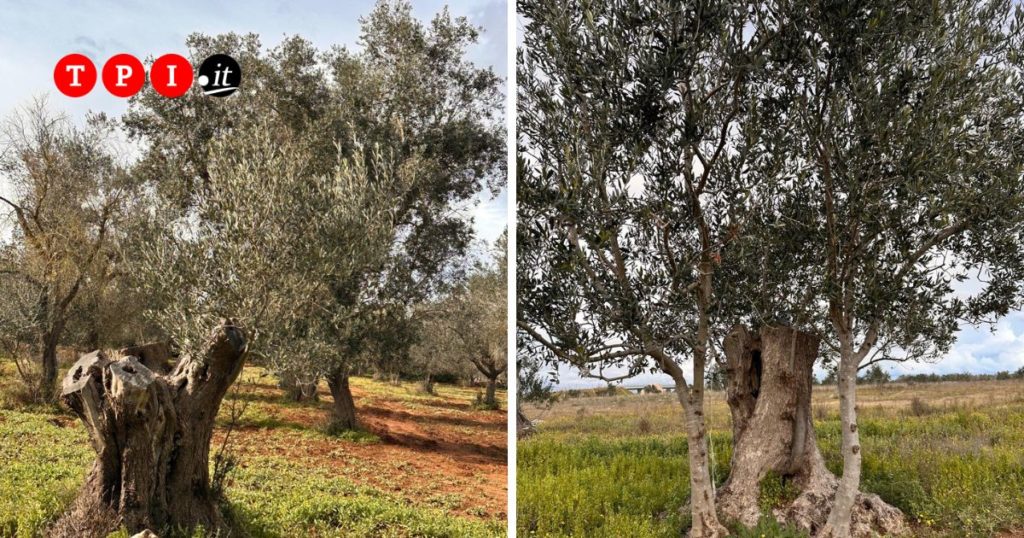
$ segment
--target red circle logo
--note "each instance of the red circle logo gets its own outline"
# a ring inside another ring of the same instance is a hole
[[[170,98],[176,98],[185,94],[192,85],[194,73],[191,65],[187,59],[180,55],[171,53],[161,56],[152,64],[149,75],[151,84],[160,95]]]
[[[104,65],[102,71],[103,84],[110,93],[118,97],[126,98],[135,94],[141,89],[145,82],[145,70],[141,62],[130,54],[117,54],[109,59]]]
[[[65,56],[58,61],[54,69],[53,75],[55,84],[60,92],[66,96],[75,98],[84,96],[90,92],[95,85],[97,78],[96,67],[89,58],[81,54],[73,53]]]

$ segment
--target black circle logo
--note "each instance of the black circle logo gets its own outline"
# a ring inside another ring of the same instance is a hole
[[[225,97],[235,92],[241,83],[241,71],[238,62],[228,55],[222,54],[214,54],[203,61],[198,71],[197,81],[203,91],[204,95],[220,97]]]

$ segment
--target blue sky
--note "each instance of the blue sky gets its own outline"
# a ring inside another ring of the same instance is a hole
[[[995,373],[1002,370],[1015,371],[1024,366],[1024,312],[1016,311],[998,321],[995,325],[978,327],[962,326],[956,343],[943,359],[934,363],[912,362],[897,363],[885,361],[879,365],[894,375],[925,373]],[[570,366],[559,367],[560,388],[598,387],[606,385],[603,381],[583,378]],[[637,386],[655,383],[666,385],[674,384],[669,376],[662,374],[642,374],[624,382],[625,386]],[[605,372],[609,377],[620,370],[610,369]],[[824,374],[820,368],[815,369],[819,378]]]
[[[6,117],[33,97],[48,93],[51,108],[68,112],[78,121],[90,110],[116,115],[126,110],[126,101],[107,94],[100,84],[87,96],[73,100],[62,95],[53,87],[52,72],[57,59],[76,51],[88,55],[99,68],[105,60],[117,53],[129,53],[141,59],[170,52],[185,54],[184,37],[193,32],[212,34],[231,32],[259,34],[265,46],[275,45],[286,35],[300,34],[322,49],[339,43],[356,48],[359,32],[358,18],[372,10],[373,0],[345,1],[278,1],[260,0],[230,3],[192,0],[177,2],[145,2],[125,0],[59,1],[0,0],[0,116]],[[480,66],[490,66],[503,77],[507,77],[507,3],[503,0],[414,0],[412,6],[417,17],[428,20],[447,5],[453,15],[464,16],[483,29],[480,43],[470,51],[470,59]],[[501,233],[507,223],[506,196],[504,190],[496,199],[482,195],[473,213],[478,236],[490,242]]]

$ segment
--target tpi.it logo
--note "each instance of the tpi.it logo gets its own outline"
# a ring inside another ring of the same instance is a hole
[[[155,91],[164,97],[175,98],[184,95],[195,81],[206,95],[225,97],[235,92],[241,83],[241,70],[237,61],[225,54],[215,54],[205,59],[200,65],[196,77],[192,66],[186,58],[177,54],[165,54],[154,61],[148,71],[149,80]],[[138,93],[146,83],[147,71],[140,60],[129,54],[117,54],[106,61],[100,73],[104,87],[114,96],[126,98]],[[97,68],[89,58],[81,54],[74,53],[65,56],[58,61],[54,69],[54,82],[60,92],[69,97],[81,97],[91,92],[97,81]]]

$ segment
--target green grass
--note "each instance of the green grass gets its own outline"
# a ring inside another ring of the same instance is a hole
[[[585,407],[547,416],[534,437],[519,443],[517,484],[519,536],[676,537],[689,526],[688,515],[678,512],[689,496],[685,438],[675,425],[651,428],[650,424],[667,424],[675,410],[669,405],[594,400],[593,406],[604,406],[599,417]],[[923,417],[907,416],[901,409],[874,410],[860,421],[863,456],[862,489],[875,493],[907,514],[917,536],[989,537],[1004,531],[1024,528],[1024,402],[1020,398],[991,405],[971,405],[963,409],[940,410]],[[841,471],[839,424],[834,415],[816,422],[819,445],[832,472]],[[731,445],[727,422],[712,423],[713,475],[719,485],[727,477]],[[760,505],[764,508],[779,506],[796,493],[776,476],[762,481]],[[754,529],[736,529],[736,536],[790,537],[802,535],[766,521]],[[635,415],[649,418],[642,433]],[[651,401],[634,397],[636,402]]]
[[[84,429],[60,427],[49,421],[56,416],[39,413],[0,411],[0,536],[24,538],[39,536],[42,528],[70,502],[81,483],[94,454],[89,445]]]
[[[253,538],[305,536],[340,537],[488,537],[504,535],[502,522],[484,522],[452,517],[443,510],[451,499],[441,499],[436,508],[413,506],[401,499],[365,486],[361,486],[279,458],[248,458],[228,478],[226,509]],[[42,536],[45,527],[63,511],[81,484],[93,456],[84,431],[73,418],[41,412],[0,411],[0,513],[0,536],[23,538]],[[69,425],[65,427],[54,425],[54,419]]]
[[[273,454],[260,455],[247,453],[226,478],[224,513],[253,538],[269,538],[303,536],[332,537],[490,537],[506,535],[503,519],[473,519],[452,515],[452,510],[463,498],[456,494],[438,494],[422,503],[342,478],[329,468],[292,461]],[[34,538],[44,536],[46,527],[66,509],[82,483],[95,455],[79,420],[55,406],[24,406],[10,396],[18,386],[10,375],[0,376],[0,538]],[[280,416],[281,409],[302,410],[306,404],[287,403],[278,395],[243,391],[229,394],[216,422],[223,427],[229,420],[231,401],[249,401],[238,426],[286,433],[300,442],[306,439],[368,444],[380,443],[378,436],[365,431],[347,432],[332,436],[317,425],[307,427]],[[353,384],[370,393],[368,400],[424,406],[438,397],[418,395],[412,382],[397,386],[354,377]],[[475,397],[475,390],[438,385],[439,395],[463,401],[469,406]],[[246,368],[244,376],[249,383],[274,384],[259,368]],[[0,374],[9,373],[10,363],[0,361]],[[111,536],[128,538],[124,530]],[[201,530],[192,536],[203,537]]]

